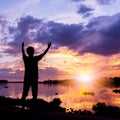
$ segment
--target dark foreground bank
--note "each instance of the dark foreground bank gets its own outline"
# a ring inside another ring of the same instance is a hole
[[[57,120],[119,120],[120,118],[120,108],[113,106],[106,106],[105,103],[97,103],[97,104],[93,106],[94,113],[91,112],[86,110],[82,111],[81,110],[77,110],[77,111],[72,109],[68,112],[66,112],[66,108],[64,108],[60,106],[61,102],[62,101],[58,98],[56,98],[49,102],[47,102],[42,99],[38,99],[35,104],[32,100],[27,100],[25,104],[25,109],[22,109],[22,103],[21,99],[14,99],[0,96],[0,117],[3,119],[20,120]]]

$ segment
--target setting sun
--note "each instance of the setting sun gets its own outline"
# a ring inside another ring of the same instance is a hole
[[[93,73],[88,72],[90,73],[83,72],[85,73],[77,73],[76,78],[77,81],[83,83],[84,84],[92,82],[95,78],[95,74],[94,76]]]
[[[90,82],[93,78],[93,76],[89,74],[85,74],[81,76],[80,75],[80,79],[85,82]]]

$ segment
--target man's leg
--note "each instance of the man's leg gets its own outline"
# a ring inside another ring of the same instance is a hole
[[[32,95],[34,100],[37,100],[38,88],[38,81],[36,80],[35,79],[32,83],[32,87],[31,85],[32,89]]]
[[[35,111],[37,110],[37,98],[38,88],[38,84],[37,80],[34,80],[31,87],[32,87],[32,98],[33,96],[32,101],[32,110]]]
[[[27,95],[28,95],[28,92],[30,87],[30,83],[26,81],[25,81],[23,85],[23,89],[22,98],[22,108],[24,109],[25,104]]]

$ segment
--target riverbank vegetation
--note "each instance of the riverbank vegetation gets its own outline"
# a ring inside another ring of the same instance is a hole
[[[63,102],[58,98],[54,98],[52,101],[48,102],[42,99],[38,99],[35,104],[32,100],[33,99],[30,99],[26,100],[25,107],[26,105],[25,109],[22,109],[22,103],[21,99],[15,99],[7,97],[0,96],[0,111],[1,115],[6,114],[4,115],[10,114],[11,116],[13,115],[14,117],[18,115],[18,116],[21,115],[21,119],[26,116],[26,117],[29,116],[28,119],[31,115],[38,114],[42,115],[44,114],[51,113],[52,111],[52,115],[54,113],[59,113],[63,115],[68,114],[71,116],[71,114],[76,118],[75,116],[87,116],[87,118],[91,116],[92,117],[96,116],[99,117],[103,117],[116,119],[120,118],[120,107],[115,106],[107,105],[104,103],[100,103],[100,102],[93,105],[92,110],[95,112],[87,111],[89,110],[84,110],[78,109],[80,110],[75,110],[71,108],[69,110],[60,106],[60,104]],[[42,116],[43,118],[46,116]],[[72,120],[71,118],[70,120]]]

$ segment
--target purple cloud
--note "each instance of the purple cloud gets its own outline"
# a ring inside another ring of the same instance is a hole
[[[110,4],[116,1],[114,0],[97,0],[97,4],[98,3],[101,5],[105,5]]]
[[[46,32],[43,34],[38,34],[37,38],[36,38],[39,42],[40,40],[44,42],[45,40],[45,44],[48,40],[51,40],[56,46],[57,47],[62,46],[66,46],[71,48],[74,49],[74,46],[78,41],[80,45],[81,44],[81,40],[80,39],[82,35],[83,29],[83,25],[81,24],[70,24],[72,25],[58,23],[52,22],[48,22],[48,28],[50,28],[49,31],[48,35]]]
[[[10,68],[2,68],[4,69],[0,69],[0,79],[14,80],[19,80],[23,79],[23,72],[18,70],[13,72],[14,71]]]
[[[6,30],[8,21],[4,18],[5,17],[0,16],[0,33],[2,33],[0,37],[3,43],[3,40],[7,38]]]
[[[84,47],[80,52],[80,53],[84,53],[88,52],[101,55],[108,56],[114,54],[116,54],[120,52],[120,14],[115,15],[110,17],[97,17],[99,18],[93,21],[95,22],[90,22],[88,25],[88,37],[92,35],[94,36],[93,38],[92,40],[89,40],[89,44]],[[96,36],[97,34],[97,37],[94,37]],[[101,23],[102,21],[102,25]]]
[[[11,49],[7,49],[6,53],[7,52],[14,55],[21,52],[21,44],[23,40],[26,44],[36,42],[44,44],[48,44],[46,43],[51,40],[55,47],[51,49],[56,49],[62,46],[65,46],[74,51],[78,51],[79,49],[79,54],[91,53],[96,54],[107,56],[118,53],[120,52],[120,46],[119,48],[120,42],[120,13],[112,16],[102,16],[94,18],[85,26],[84,24],[67,24],[57,23],[52,21],[44,22],[43,20],[34,18],[31,16],[27,16],[20,18],[16,27],[9,27],[10,34],[12,37],[13,41],[8,43],[11,47]]]
[[[78,2],[87,1],[85,0],[73,0],[71,1]]]
[[[11,47],[12,45],[12,48],[6,50],[6,52],[10,53],[10,54],[14,53],[12,54],[16,54],[20,52],[21,47],[20,47],[22,42],[24,41],[27,44],[34,41],[35,37],[38,32],[40,25],[42,25],[42,20],[36,19],[31,16],[27,16],[25,17],[21,17],[18,22],[17,25],[17,27],[11,26],[9,26],[9,32],[10,36],[13,36],[10,38],[14,40],[8,43]]]
[[[85,5],[81,4],[77,12],[78,13],[83,15],[83,17],[88,17],[93,13],[91,12],[95,9],[92,9],[92,8]]]
[[[20,47],[23,40],[26,44],[27,44],[31,42],[38,42],[44,44],[45,44],[49,41],[52,41],[53,45],[54,43],[56,47],[54,48],[57,48],[61,46],[67,46],[69,48],[74,49],[74,48],[78,43],[80,46],[81,42],[81,38],[84,26],[81,24],[70,24],[72,25],[58,23],[51,21],[50,21],[46,23],[41,20],[37,19],[34,18],[30,16],[25,16],[27,17],[20,18],[19,23],[18,21],[17,27],[9,27],[9,31],[12,36],[13,41],[9,42],[9,45],[12,46],[11,49],[7,49],[7,51],[5,52],[16,54],[20,52],[21,51],[21,47]]]
[[[78,12],[79,13],[83,14],[90,11],[93,11],[93,9],[89,7],[88,7],[85,5],[80,5]]]
[[[6,26],[7,22],[5,19],[5,17],[4,19],[1,15],[0,18],[0,23],[1,27],[5,28],[4,27]]]

